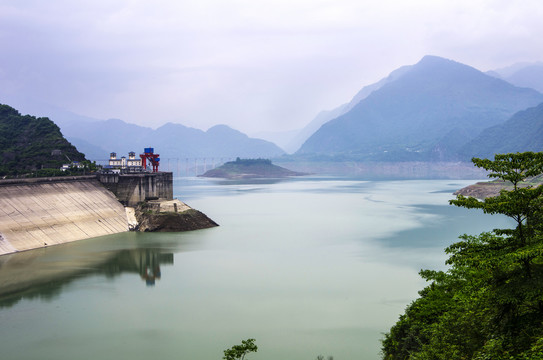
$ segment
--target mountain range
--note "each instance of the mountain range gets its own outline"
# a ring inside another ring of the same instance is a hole
[[[98,120],[42,105],[35,101],[30,102],[36,114],[47,114],[61,129],[64,136],[91,160],[106,160],[112,151],[124,156],[130,151],[140,152],[144,147],[154,147],[163,159],[206,158],[276,158],[285,154],[284,149],[291,153],[296,152],[290,159],[319,160],[398,161],[468,161],[473,156],[490,156],[497,152],[511,151],[542,150],[540,130],[543,126],[543,114],[539,105],[543,102],[543,95],[536,89],[543,90],[543,63],[517,65],[484,73],[467,65],[435,56],[426,56],[416,64],[401,67],[379,82],[364,87],[348,102],[334,109],[322,112],[302,130],[296,133],[268,134],[268,139],[281,140],[282,149],[270,141],[250,137],[225,125],[217,125],[205,131],[178,124],[168,123],[156,129],[131,124],[118,119]]]
[[[127,155],[129,151],[142,152],[144,147],[154,147],[163,159],[207,158],[264,157],[274,157],[282,155],[284,151],[274,144],[265,140],[250,138],[246,135],[225,125],[217,125],[205,131],[185,126],[180,124],[168,123],[156,129],[130,124],[118,119],[110,119],[102,121],[78,121],[62,120],[58,122],[66,137],[89,158],[95,160],[106,160],[111,152],[116,152],[118,156]]]
[[[386,84],[394,81],[400,77],[404,72],[408,71],[411,66],[404,66],[395,70],[386,77],[375,83],[364,87],[352,98],[350,102],[341,105],[331,110],[323,110],[308,124],[295,135],[291,139],[283,148],[290,153],[296,152],[305,142],[311,136],[324,124],[348,112],[361,101]]]
[[[491,76],[464,64],[434,56],[426,56],[415,65],[402,68],[387,80],[380,83],[378,87],[341,115],[323,124],[302,146],[295,154],[299,156],[342,156],[350,159],[378,161],[434,161],[469,160],[464,147],[486,129],[504,122],[517,112],[543,103],[543,94],[532,89],[517,87],[501,79]]]
[[[500,78],[516,86],[531,88],[543,93],[543,62],[539,62],[535,63],[520,63],[507,67],[490,71],[486,74]]]

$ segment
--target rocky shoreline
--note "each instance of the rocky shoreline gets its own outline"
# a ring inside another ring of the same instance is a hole
[[[489,197],[493,197],[499,195],[501,190],[505,190],[510,191],[514,189],[512,183],[499,180],[494,180],[492,181],[484,182],[480,182],[470,185],[459,190],[454,193],[454,195],[462,195],[468,197],[468,196],[476,198],[482,200]],[[543,185],[543,177],[538,176],[536,177],[527,179],[526,181],[519,184],[518,187],[535,187]]]
[[[453,195],[462,195],[468,197],[473,197],[482,200],[489,197],[493,197],[499,195],[502,189],[512,189],[512,186],[508,186],[506,183],[499,181],[501,182],[479,182],[465,187],[454,192]]]
[[[170,201],[153,200],[140,203],[137,207],[131,210],[127,207],[127,214],[129,218],[130,230],[144,232],[174,232],[189,231],[209,228],[218,226],[218,224],[203,213],[197,210],[192,208],[179,200],[175,199]],[[133,216],[129,214],[133,212]]]

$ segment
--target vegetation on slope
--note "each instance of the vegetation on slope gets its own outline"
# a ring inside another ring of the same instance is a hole
[[[0,104],[0,176],[27,174],[37,170],[46,169],[54,169],[54,171],[40,171],[46,175],[55,174],[63,164],[73,161],[84,161],[86,157],[63,137],[58,126],[46,117],[37,118],[29,115],[21,115],[18,111],[7,105]],[[58,151],[53,155],[54,149]]]
[[[447,248],[449,271],[424,270],[419,274],[431,284],[419,292],[420,298],[411,303],[398,321],[385,336],[382,348],[384,359],[543,359],[543,186],[531,187],[519,187],[523,180],[543,173],[543,153],[526,152],[512,154],[496,155],[495,160],[473,159],[475,165],[490,171],[488,176],[512,183],[512,190],[502,190],[499,195],[481,200],[460,195],[451,204],[471,209],[480,209],[489,214],[503,214],[513,219],[517,225],[512,229],[497,229],[477,235],[462,235],[460,241]]]

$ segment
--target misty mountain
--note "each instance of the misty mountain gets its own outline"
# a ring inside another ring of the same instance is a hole
[[[543,93],[543,65],[542,61],[537,63],[523,63],[517,64],[504,68],[491,71],[486,74],[498,77],[516,86],[523,87],[528,87]]]
[[[292,153],[298,150],[308,138],[316,132],[321,126],[329,121],[338,117],[348,112],[356,105],[372,93],[387,84],[397,79],[411,68],[411,66],[404,66],[394,71],[388,76],[373,84],[364,87],[354,96],[350,102],[341,105],[334,109],[321,111],[319,114],[283,147],[287,152]]]
[[[59,126],[64,136],[91,160],[108,160],[110,152],[117,152],[118,156],[126,156],[129,151],[141,152],[146,147],[153,147],[160,154],[162,159],[173,158],[234,158],[239,157],[250,158],[257,157],[267,158],[283,155],[284,151],[272,143],[264,140],[251,138],[240,132],[223,125],[218,125],[206,131],[189,127],[179,124],[167,124],[155,130],[149,127],[140,126],[117,119],[102,120],[74,113],[33,98],[21,98],[16,101],[19,107],[27,113],[39,114],[50,118]]]
[[[274,144],[263,140],[250,138],[246,135],[225,125],[217,125],[205,131],[178,124],[168,123],[156,129],[130,124],[118,119],[111,119],[104,121],[63,121],[61,127],[63,132],[67,138],[91,159],[96,160],[108,160],[110,152],[115,152],[120,156],[126,156],[129,151],[142,152],[144,147],[154,147],[163,159],[170,158],[188,158],[213,157],[217,158],[248,157],[272,157],[284,154],[282,150]]]
[[[255,132],[250,134],[251,137],[261,139],[272,142],[288,153],[292,153],[296,151],[299,147],[291,148],[290,144],[295,137],[297,136],[301,129],[295,129],[297,130],[275,131],[261,131]]]
[[[299,155],[335,155],[362,160],[387,161],[429,161],[454,160],[459,158],[458,151],[468,142],[487,128],[502,123],[518,111],[537,105],[543,101],[543,95],[532,89],[516,87],[503,80],[485,74],[469,66],[435,56],[425,56],[418,64],[402,69],[399,75],[372,92],[342,115],[326,123],[306,141],[297,153]]]
[[[467,159],[472,157],[489,158],[493,158],[495,153],[503,153],[533,151],[543,151],[543,102],[542,104],[514,114],[510,119],[503,123],[487,129],[463,147],[459,152]]]
[[[153,130],[153,129],[127,123],[119,119],[99,120],[86,120],[80,119],[72,121],[65,119],[58,123],[64,135],[79,149],[85,154],[87,158],[94,160],[108,160],[110,152],[117,152],[125,155],[130,151],[137,151],[141,148],[150,146],[148,144],[140,145]],[[56,122],[58,120],[52,119]]]

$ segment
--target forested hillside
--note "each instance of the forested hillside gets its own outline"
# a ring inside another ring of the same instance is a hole
[[[485,130],[478,136],[463,147],[460,151],[464,158],[468,159],[472,157],[482,157],[486,158],[491,157],[496,153],[502,153],[532,151],[539,151],[543,150],[543,104],[518,112],[505,122]]]
[[[63,164],[72,161],[84,161],[86,157],[63,137],[58,126],[47,118],[38,118],[28,115],[22,115],[12,107],[0,104],[0,176],[24,174],[36,170],[50,168],[58,170]],[[53,156],[53,150],[57,150]]]
[[[503,190],[498,196],[487,198],[483,201],[459,195],[451,204],[469,209],[478,209],[490,214],[503,214],[514,220],[516,226],[511,229],[497,229],[477,235],[461,235],[461,241],[448,247],[446,251],[450,256],[447,263],[451,267],[446,272],[425,270],[419,274],[431,284],[419,292],[420,297],[409,305],[404,313],[383,340],[383,355],[386,360],[413,359],[495,359],[543,359],[543,186],[533,187],[519,187],[526,178],[543,174],[543,153],[526,152],[496,155],[494,160],[474,159],[475,165],[490,171],[489,176],[512,184],[510,192]]]

